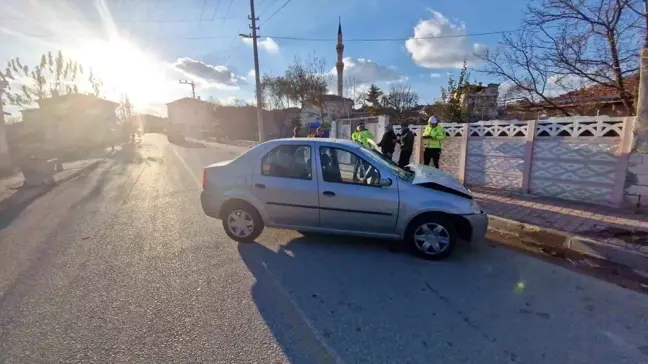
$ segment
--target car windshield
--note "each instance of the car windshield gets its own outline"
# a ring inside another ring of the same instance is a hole
[[[387,158],[381,153],[374,149],[370,149],[363,146],[360,149],[361,151],[367,158],[383,167],[387,168],[394,172],[399,178],[405,181],[410,182],[414,179],[415,174],[413,172],[405,170],[399,167],[396,163],[391,160]]]

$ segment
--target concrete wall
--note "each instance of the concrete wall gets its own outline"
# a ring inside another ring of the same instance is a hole
[[[630,155],[628,167],[628,176],[626,181],[625,198],[625,204],[631,206],[635,206],[644,210],[648,209],[648,154],[635,153]]]
[[[551,197],[615,206],[622,205],[632,193],[640,194],[648,191],[647,185],[633,184],[624,192],[627,171],[629,167],[644,171],[636,183],[645,183],[644,176],[648,175],[647,161],[644,156],[631,158],[629,165],[629,156],[634,118],[613,118],[606,116],[592,117],[554,118],[541,121],[492,121],[469,124],[444,124],[448,135],[442,153],[441,168],[455,174],[464,183],[512,190]]]

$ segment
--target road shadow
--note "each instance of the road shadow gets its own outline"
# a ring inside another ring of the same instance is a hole
[[[40,186],[20,186],[13,195],[1,201],[0,202],[0,231],[3,230],[10,225],[12,221],[18,217],[22,212],[24,210],[39,197],[53,189],[55,185]]]
[[[411,289],[418,295],[430,296],[429,288],[422,282],[413,282],[406,277],[415,275],[419,281],[426,271],[452,268],[457,269],[468,260],[464,251],[458,251],[457,258],[442,262],[430,262],[419,259],[399,249],[392,249],[388,241],[320,235],[310,235],[297,238],[275,251],[259,243],[239,244],[238,249],[243,260],[256,281],[251,291],[253,299],[265,321],[291,362],[334,363],[341,357],[346,358],[349,342],[364,342],[375,334],[375,345],[385,347],[384,358],[375,362],[397,362],[386,357],[398,358],[402,349],[390,345],[390,332],[382,332],[380,326],[393,324],[400,317],[411,298]],[[425,313],[425,307],[410,309],[411,314],[420,314],[418,321],[427,321],[429,330],[434,330],[433,317]],[[419,339],[415,342],[416,350],[427,351]],[[412,362],[426,362],[430,358],[422,356]],[[376,356],[368,354],[373,348],[367,345],[367,359]],[[406,321],[411,321],[413,316],[408,314]],[[386,354],[390,347],[394,354]]]
[[[501,357],[506,362],[552,362],[573,354],[572,346],[556,347],[556,342],[545,338],[551,333],[580,336],[579,346],[597,339],[589,327],[608,315],[615,315],[616,328],[631,324],[642,304],[623,303],[635,292],[617,293],[616,297],[598,298],[600,283],[547,263],[503,249],[486,245],[447,261],[430,262],[405,254],[394,254],[386,250],[383,242],[364,239],[312,236],[296,238],[277,248],[270,248],[261,243],[239,244],[238,251],[256,281],[251,290],[251,296],[272,333],[292,362],[330,362],[339,357],[350,363],[430,363],[432,358],[439,362],[475,362],[476,358]],[[584,359],[610,358],[615,355],[631,357],[637,353],[625,353],[607,346],[584,354]],[[263,233],[258,242],[277,240],[271,233]],[[511,334],[526,332],[524,336]]]

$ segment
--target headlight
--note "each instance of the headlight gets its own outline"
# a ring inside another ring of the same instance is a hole
[[[477,214],[482,212],[482,211],[478,203],[473,199],[472,201],[471,199],[471,209],[473,213]]]

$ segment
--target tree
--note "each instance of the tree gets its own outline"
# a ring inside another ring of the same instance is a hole
[[[321,58],[310,56],[304,60],[296,56],[292,65],[290,65],[283,76],[264,75],[262,81],[262,91],[267,104],[272,108],[284,108],[296,105],[303,107],[308,104],[316,105],[323,114],[324,97],[327,93],[331,77],[327,71],[325,61]]]
[[[17,106],[27,106],[32,105],[36,100],[54,96],[75,93],[79,93],[79,83],[76,78],[83,73],[83,68],[78,62],[66,57],[59,50],[55,56],[51,52],[41,55],[39,63],[32,68],[22,63],[19,57],[13,58],[8,61],[5,73],[0,72],[1,77],[5,79],[12,80],[20,84],[17,91],[7,93],[7,98],[9,103]],[[93,78],[95,83],[100,83],[99,79]]]
[[[134,115],[133,108],[133,106],[128,96],[129,95],[123,94],[120,99],[120,103],[117,109],[117,116],[121,124],[125,121],[125,120]]]
[[[291,92],[289,81],[283,76],[274,76],[265,74],[262,78],[261,83],[264,104],[271,109],[284,109],[291,106],[291,100],[290,96]]]
[[[447,87],[441,87],[439,99],[434,108],[434,113],[438,113],[437,117],[446,122],[463,122],[468,121],[468,111],[465,105],[466,98],[470,96],[472,90],[468,81],[469,75],[467,68],[467,64],[465,60],[457,80],[450,74],[448,77]]]
[[[639,0],[533,0],[526,10],[521,31],[503,36],[498,50],[477,55],[485,64],[482,72],[510,82],[518,100],[524,100],[530,105],[550,110],[557,110],[567,116],[569,112],[552,98],[558,93],[576,90],[586,85],[604,85],[614,89],[627,111],[632,111],[633,100],[624,78],[638,71],[637,65],[640,43],[637,36],[646,29],[636,25],[644,17],[631,8]]]
[[[357,94],[356,92],[358,84],[357,80],[353,77],[348,77],[344,79],[344,85],[343,83],[345,97],[355,100],[357,98]]]
[[[366,92],[361,95],[361,99],[362,103],[367,111],[371,115],[379,115],[384,113],[383,101],[383,91],[378,87],[374,84],[371,84],[369,88]]]
[[[406,120],[408,113],[412,111],[412,109],[418,105],[418,95],[414,92],[413,92],[409,86],[400,84],[392,84],[387,94],[382,97],[382,104],[386,111],[391,114],[395,118],[398,123]]]
[[[300,105],[302,108],[309,103],[317,107],[323,115],[324,109],[324,98],[327,93],[330,82],[332,78],[326,68],[326,63],[324,59],[311,55],[306,60],[302,61],[299,57],[295,57],[293,64],[289,66],[284,76],[288,84],[288,96],[290,100]]]

